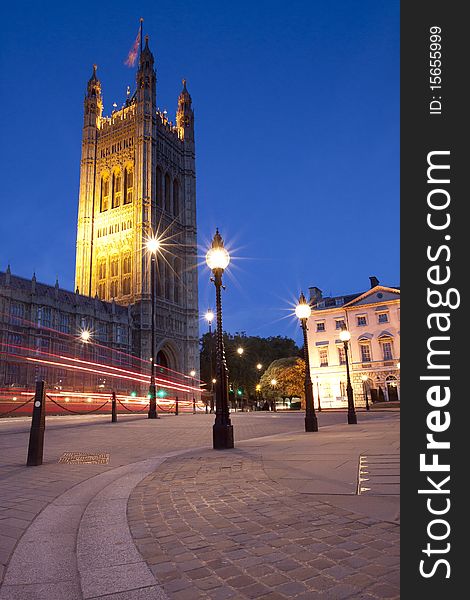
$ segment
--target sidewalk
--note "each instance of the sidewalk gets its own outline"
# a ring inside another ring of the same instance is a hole
[[[212,452],[196,453],[168,460],[137,486],[130,497],[128,514],[132,535],[142,555],[169,597],[176,600],[261,598],[266,600],[330,598],[336,600],[344,598],[399,598],[399,556],[398,419],[393,424],[351,427],[343,424],[326,428],[317,435],[305,434],[283,435],[240,443],[235,451],[216,454]],[[362,475],[357,496],[359,470]]]
[[[116,465],[105,466],[91,465],[88,477],[83,476],[83,466],[71,467],[69,482],[60,481],[61,465],[49,464],[50,472],[34,468],[17,474],[7,469],[11,494],[23,495],[22,486],[38,486],[42,510],[25,528],[10,558],[0,593],[0,600],[77,600],[102,598],[107,600],[208,599],[212,600],[258,598],[265,600],[332,598],[399,598],[398,579],[399,530],[398,414],[364,416],[357,426],[335,424],[322,426],[317,434],[303,434],[298,417],[285,417],[284,431],[296,429],[297,433],[284,433],[237,441],[235,450],[214,452],[205,445],[210,418],[161,419],[157,429],[147,420],[126,423],[121,429],[107,428],[122,446],[122,456],[131,454],[137,462],[124,461],[120,456]],[[261,417],[239,416],[236,431],[259,431],[262,436],[272,425]],[[175,427],[194,432],[191,450],[178,449]],[[164,440],[166,452],[151,451],[153,440]],[[281,431],[281,422],[277,416],[270,421]],[[126,452],[125,444],[134,444],[133,452]],[[66,432],[68,441],[73,439],[74,429]]]

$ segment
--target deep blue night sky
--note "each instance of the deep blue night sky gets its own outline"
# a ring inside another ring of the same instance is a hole
[[[14,274],[30,277],[35,270],[38,280],[53,284],[57,274],[62,287],[73,289],[83,99],[86,83],[96,61],[103,90],[106,115],[125,100],[126,85],[134,86],[135,72],[123,64],[137,33],[139,17],[144,17],[144,34],[148,33],[157,68],[157,103],[173,120],[182,77],[186,77],[196,113],[199,254],[218,225],[234,255],[224,298],[224,326],[229,332],[244,331],[253,335],[288,335],[300,342],[299,328],[292,318],[283,319],[295,295],[315,284],[327,293],[354,293],[368,288],[368,275],[376,275],[384,284],[399,285],[399,1],[239,1],[228,4],[209,1],[84,2],[10,3],[0,23],[2,87],[0,100],[3,138],[0,160],[2,171],[0,237],[0,270],[10,263]],[[200,268],[200,311],[212,304],[213,292],[206,266]]]

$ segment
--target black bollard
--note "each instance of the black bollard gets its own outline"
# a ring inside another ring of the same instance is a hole
[[[112,417],[111,422],[113,423],[117,422],[117,406],[116,395],[114,391],[112,393]]]
[[[45,429],[45,382],[42,380],[36,382],[36,388],[33,409],[27,460],[27,466],[38,466],[42,464],[43,460],[44,433]]]
[[[179,412],[179,407],[178,396],[176,396],[175,399],[175,416],[178,416]]]

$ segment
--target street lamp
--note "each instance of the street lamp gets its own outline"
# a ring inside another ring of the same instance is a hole
[[[311,308],[302,292],[301,292],[298,303],[295,309],[295,315],[299,318],[303,332],[304,346],[305,376],[305,380],[304,385],[306,402],[305,425],[305,432],[318,432],[318,423],[314,407],[312,383],[311,378],[308,346],[307,331],[307,321],[311,314]]]
[[[154,235],[146,241],[146,247],[151,256],[150,275],[151,299],[151,374],[149,390],[149,402],[148,419],[155,419],[159,418],[157,411],[155,376],[155,362],[156,358],[155,351],[155,296],[156,274],[156,258],[157,254],[160,249],[160,242]]]
[[[264,366],[260,363],[259,362],[256,366],[256,367],[258,370],[259,372],[262,368]]]
[[[277,384],[277,381],[274,377],[270,382],[274,393],[275,388]],[[272,409],[275,413],[276,411],[276,400],[274,395],[274,399],[272,402]]]
[[[349,343],[351,336],[350,332],[344,327],[343,327],[340,333],[340,338],[344,345],[346,362],[347,382],[348,413],[348,424],[357,424],[357,420],[354,403],[353,392],[351,384],[349,367],[348,348]]]
[[[80,340],[84,345],[82,348],[82,353],[84,361],[90,361],[89,351],[91,347],[89,349],[88,345],[91,341],[91,331],[87,329],[82,329],[79,334]],[[83,379],[83,391],[88,387],[86,386],[92,387],[91,379],[85,376]]]
[[[242,347],[238,347],[237,349],[237,353],[241,356],[243,354],[244,350]]]
[[[196,372],[195,370],[191,370],[190,373],[192,380],[192,388],[193,400],[192,398],[193,406],[193,414],[197,413],[196,412],[196,405],[194,389],[194,378],[196,374]]]
[[[221,295],[222,281],[222,275],[230,261],[230,257],[224,246],[222,238],[217,228],[210,248],[206,255],[206,262],[214,276],[211,280],[215,284],[216,294],[216,313],[217,319],[216,340],[216,415],[213,430],[213,449],[228,449],[234,447],[233,428],[230,419],[228,403],[228,373],[226,363],[223,339]]]
[[[204,316],[208,323],[209,343],[209,351],[210,373],[211,379],[213,375],[213,365],[212,356],[213,352],[212,333],[212,329],[211,329],[213,318],[214,320],[214,314],[212,310],[208,309]],[[215,380],[212,378],[211,394],[210,407],[210,412],[213,413],[214,397],[213,399],[214,393],[214,385]]]
[[[88,343],[89,342],[91,337],[91,333],[90,331],[85,329],[86,330],[82,330],[80,334],[80,338],[84,343]]]
[[[370,409],[366,385],[366,383],[368,380],[369,379],[367,375],[363,375],[361,378],[363,382],[363,392],[365,397],[366,409],[368,412]]]

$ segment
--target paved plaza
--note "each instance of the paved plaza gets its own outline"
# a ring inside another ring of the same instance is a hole
[[[358,412],[358,426],[347,426],[345,412],[319,414],[320,432],[307,434],[303,430],[303,414],[249,413],[233,415],[236,449],[215,452],[211,448],[213,415],[166,415],[155,422],[142,415],[119,416],[119,423],[111,424],[109,416],[52,417],[47,420],[44,461],[41,467],[25,467],[30,419],[0,419],[0,563],[1,575],[0,600],[113,600],[284,599],[399,598],[399,412]]]

